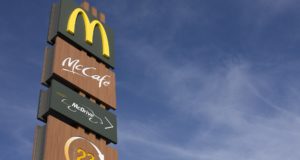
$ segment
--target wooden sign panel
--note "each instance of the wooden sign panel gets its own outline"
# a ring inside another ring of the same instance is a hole
[[[72,87],[82,91],[89,95],[95,99],[102,102],[112,109],[116,109],[116,91],[115,76],[114,72],[109,69],[105,67],[105,65],[96,61],[93,57],[89,57],[85,52],[78,49],[74,47],[59,37],[56,38],[56,43],[53,48],[47,48],[45,52],[45,59],[43,72],[42,79],[42,83],[48,85],[50,84],[50,79],[54,77],[55,78],[62,79],[70,84]]]
[[[118,155],[116,150],[106,145],[106,143],[104,140],[96,138],[93,134],[88,134],[81,128],[75,128],[69,125],[50,115],[48,118],[45,131],[46,133],[43,139],[44,143],[42,155],[43,153],[43,160],[118,160]]]
[[[37,126],[35,130],[34,140],[32,156],[32,160],[41,160],[43,159],[43,155],[45,136],[45,131],[46,127],[44,126]]]
[[[69,42],[84,50],[92,55],[96,58],[109,66],[113,68],[114,66],[114,60],[113,33],[111,29],[106,25],[99,21],[100,18],[94,16],[75,3],[74,0],[60,0],[60,4],[55,4],[52,9],[51,20],[49,30],[48,41],[53,44],[55,43],[55,37],[60,36]]]
[[[116,116],[112,113],[100,107],[100,106],[86,98],[81,96],[67,87],[55,80],[51,80],[51,87],[46,91],[41,91],[39,107],[38,118],[43,121],[46,121],[46,117],[50,114],[54,115],[59,114],[89,130],[93,132],[98,135],[102,136],[111,142],[117,143],[117,127]]]

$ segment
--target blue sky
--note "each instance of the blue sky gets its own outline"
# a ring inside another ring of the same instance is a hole
[[[300,83],[300,53],[300,1],[294,0],[208,0],[105,0],[97,1],[91,0],[91,3],[105,12],[107,16],[107,24],[113,28],[115,35],[118,116],[119,152],[119,159],[127,160],[179,160],[183,159],[194,160],[231,160],[235,159],[252,160],[299,160],[300,154]],[[51,1],[30,1],[12,0],[3,2],[0,12],[1,23],[0,28],[0,73],[1,77],[0,106],[0,159],[31,159],[34,126],[41,123],[36,118],[39,91],[44,50],[46,39]]]

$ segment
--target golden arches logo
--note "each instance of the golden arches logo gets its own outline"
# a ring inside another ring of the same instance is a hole
[[[85,27],[85,31],[86,35],[85,36],[85,41],[89,44],[93,44],[93,40],[94,30],[96,27],[100,30],[101,37],[103,50],[103,56],[107,57],[108,59],[110,56],[110,51],[108,39],[107,34],[104,27],[100,21],[96,20],[93,20],[91,23],[88,16],[84,10],[80,8],[75,8],[77,9],[74,9],[69,18],[67,26],[67,32],[74,35],[75,33],[75,26],[77,19],[77,18],[80,14],[83,18]]]
[[[92,147],[93,145],[93,148],[97,151],[99,160],[105,160],[104,157],[104,156],[95,144],[94,144],[90,141],[84,138],[80,137],[73,137],[69,138],[65,144],[64,148],[64,152],[66,160],[71,160],[69,154],[69,150],[71,145],[74,141],[81,140],[87,141]]]

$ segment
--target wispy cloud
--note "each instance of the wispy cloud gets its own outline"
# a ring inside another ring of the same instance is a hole
[[[166,106],[159,106],[170,108],[170,114],[180,117],[191,117],[189,123],[194,124],[187,130],[183,126],[169,127],[169,131],[158,123],[135,122],[131,125],[121,128],[121,148],[137,149],[152,159],[180,159],[185,158],[199,160],[229,160],[233,159],[260,160],[279,160],[285,157],[285,159],[297,160],[300,155],[295,153],[300,146],[300,139],[298,135],[300,130],[299,123],[300,112],[291,107],[299,105],[299,86],[292,83],[274,81],[289,70],[293,70],[295,66],[277,65],[275,74],[273,68],[263,66],[258,62],[254,62],[249,59],[237,56],[228,56],[228,60],[216,62],[214,67],[206,68],[200,63],[194,61],[184,54],[181,61],[174,61],[165,56],[167,52],[172,52],[172,48],[175,48],[174,44],[158,40],[156,43],[147,44],[128,40],[124,46],[130,55],[139,65],[143,65],[147,80],[151,80],[151,86],[136,85],[127,89],[139,87],[139,94],[147,94],[149,90],[158,90],[160,100],[165,102]],[[208,54],[206,49],[201,48],[192,50],[193,54]],[[172,124],[179,121],[175,119],[158,119],[156,121]],[[170,136],[165,133],[175,133],[179,139],[186,137],[185,142],[179,141],[172,137],[170,142]],[[275,66],[270,61],[269,66]],[[132,158],[137,155],[127,155]],[[165,44],[162,48],[159,43]],[[217,49],[222,53],[222,48]],[[223,51],[223,54],[231,54]],[[286,60],[280,63],[288,63]],[[176,38],[175,34],[170,37]],[[139,46],[138,51],[135,46]],[[260,66],[264,70],[259,70]],[[280,86],[280,90],[275,89]],[[293,97],[292,101],[288,100]]]
[[[0,132],[1,136],[6,137],[2,139],[0,147],[3,151],[0,156],[0,159],[5,159],[8,157],[17,159],[17,157],[31,157],[33,142],[34,127],[32,121],[34,121],[36,116],[36,111],[32,107],[25,105],[18,105],[14,102],[10,102],[2,99],[0,99],[0,108],[1,112],[0,113],[1,119],[0,125],[4,128]]]
[[[300,130],[299,123],[299,113],[294,113],[288,110],[286,106],[280,106],[272,102],[272,96],[264,95],[259,91],[260,87],[255,84],[256,79],[267,82],[275,78],[266,76],[261,77],[260,73],[252,72],[251,63],[245,61],[240,64],[227,64],[227,69],[216,67],[212,72],[204,72],[197,68],[197,64],[182,66],[174,66],[167,61],[162,61],[156,68],[150,63],[152,69],[156,71],[151,73],[159,77],[160,86],[158,88],[167,91],[164,98],[168,100],[174,114],[185,116],[194,116],[194,127],[187,131],[179,127],[171,130],[179,136],[184,136],[186,132],[193,132],[192,137],[186,137],[186,143],[166,142],[167,137],[161,137],[163,134],[163,129],[157,129],[159,124],[143,124],[149,128],[155,126],[153,130],[160,136],[146,134],[152,133],[139,127],[122,130],[123,134],[121,138],[125,139],[125,144],[141,147],[153,153],[152,158],[159,159],[163,159],[167,158],[178,159],[185,157],[189,159],[196,159],[227,160],[234,159],[277,160],[287,157],[292,160],[296,160],[299,156],[296,150],[300,147],[300,139],[298,135]],[[196,124],[201,121],[205,121],[211,125],[205,129],[198,129]],[[272,90],[271,86],[266,85],[267,89]],[[299,104],[298,100],[289,103],[295,103]],[[168,120],[164,119],[164,121],[173,121],[173,119]],[[200,115],[206,115],[205,119]],[[139,122],[135,126],[141,126]],[[200,86],[195,88],[190,88],[194,86]]]
[[[262,30],[265,30],[273,25],[274,22],[278,22],[279,18],[283,15],[287,13],[291,10],[293,10],[297,8],[299,2],[296,0],[255,0],[253,1],[242,1],[240,2],[243,10],[241,10],[242,15],[241,19],[245,24],[255,28],[255,32],[259,34],[261,34]]]

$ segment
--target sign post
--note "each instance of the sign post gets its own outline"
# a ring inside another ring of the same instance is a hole
[[[88,2],[84,1],[81,5],[77,5],[74,0],[60,0],[60,2],[53,5],[51,15],[48,36],[48,42],[52,46],[46,47],[41,83],[49,88],[46,90],[41,90],[40,94],[37,118],[46,123],[44,126],[37,126],[35,132],[35,137],[32,160],[118,160],[118,155],[117,150],[107,144],[112,143],[117,145],[117,119],[114,113],[117,107],[116,100],[116,85],[114,69],[114,56],[113,32],[105,23],[105,17],[103,13],[97,12],[96,8],[90,6]]]

